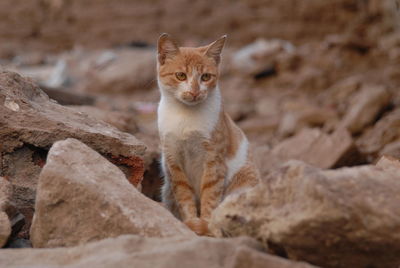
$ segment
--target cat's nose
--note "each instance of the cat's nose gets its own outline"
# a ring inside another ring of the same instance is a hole
[[[192,91],[188,92],[192,95],[193,99],[195,99],[200,95],[200,91],[193,91],[195,92]]]

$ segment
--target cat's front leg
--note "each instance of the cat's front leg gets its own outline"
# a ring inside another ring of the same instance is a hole
[[[173,156],[166,154],[165,157],[166,166],[168,170],[170,182],[170,187],[171,185],[173,195],[177,205],[181,220],[184,222],[190,219],[197,217],[197,210],[196,206],[194,189],[190,184],[185,174],[182,169],[177,163]]]
[[[224,189],[224,182],[226,171],[226,166],[222,158],[222,155],[217,153],[215,149],[208,143],[205,147],[207,151],[206,159],[204,165],[204,172],[202,177],[200,195],[200,218],[208,224],[209,219],[211,218],[211,214],[221,201],[223,195]],[[206,235],[209,235],[208,230]]]

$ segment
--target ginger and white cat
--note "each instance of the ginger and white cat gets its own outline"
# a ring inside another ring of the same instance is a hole
[[[244,134],[224,111],[220,90],[218,86],[220,56],[226,39],[224,36],[207,46],[195,48],[187,47],[178,47],[168,34],[162,34],[158,41],[158,82],[161,94],[161,98],[158,109],[158,125],[162,149],[162,157],[161,162],[164,175],[164,184],[162,190],[162,201],[170,210],[188,226],[199,235],[209,235],[208,224],[212,212],[226,196],[241,189],[256,185],[259,180],[259,174],[252,161],[250,155],[248,142]]]

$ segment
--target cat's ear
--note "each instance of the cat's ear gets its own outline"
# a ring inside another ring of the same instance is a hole
[[[158,42],[158,60],[161,65],[165,64],[164,63],[167,58],[171,58],[174,56],[179,53],[179,49],[175,42],[167,33],[164,33],[159,37]]]
[[[223,35],[223,36],[209,45],[208,45],[206,50],[205,55],[210,57],[214,59],[215,60],[217,64],[219,64],[221,57],[221,53],[225,43],[227,36],[228,35]]]

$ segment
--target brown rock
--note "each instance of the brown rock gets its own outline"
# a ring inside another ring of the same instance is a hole
[[[382,163],[377,166],[365,166],[324,171],[297,161],[290,161],[268,177],[259,186],[235,196],[228,197],[213,213],[211,227],[218,235],[232,236],[249,235],[258,239],[271,247],[275,252],[286,255],[291,259],[302,260],[325,267],[397,267],[400,263],[400,235],[397,231],[400,227],[400,195],[400,168],[398,163]]]
[[[384,148],[380,151],[379,155],[382,155],[391,156],[396,158],[400,158],[400,140],[392,143],[390,143],[384,146]]]
[[[131,267],[157,267],[174,268],[178,266],[198,268],[208,267],[212,268],[217,267],[292,268],[310,268],[314,266],[299,262],[295,262],[263,253],[261,245],[254,240],[249,238],[218,239],[201,237],[185,238],[147,238],[131,235],[125,235],[117,238],[111,238],[79,246],[68,248],[44,249],[29,249],[7,250],[0,251],[0,262],[6,267],[12,268],[23,267],[27,268],[40,267],[68,268],[93,267],[103,268],[116,267],[126,268]]]
[[[101,57],[96,61],[99,63],[88,71],[86,85],[83,90],[90,92],[119,93],[126,92],[131,92],[138,89],[148,89],[156,75],[156,51],[152,49],[125,49],[121,50],[115,50],[113,53],[113,59],[105,64],[101,64]],[[103,57],[110,53],[110,51],[102,53]]]
[[[0,146],[0,151],[5,152],[10,152],[24,144],[29,144],[43,148],[49,148],[56,141],[71,137],[81,140],[96,150],[104,154],[121,155],[126,157],[137,156],[143,156],[146,147],[134,137],[125,133],[122,133],[106,124],[73,110],[50,101],[47,95],[31,82],[15,73],[7,72],[0,72],[0,104],[0,115],[1,113],[0,122],[2,126],[0,129],[0,138],[3,142]]]
[[[330,168],[353,164],[361,161],[358,154],[351,137],[347,130],[343,129],[339,129],[329,135],[324,133],[318,129],[304,129],[296,135],[283,141],[273,148],[272,153],[284,160],[296,159],[303,161],[321,168]]]
[[[384,87],[378,86],[367,86],[354,95],[351,101],[350,106],[341,123],[343,127],[345,127],[353,134],[360,133],[366,126],[374,121],[379,112],[383,110],[390,102],[390,96]]]
[[[84,106],[78,105],[80,106],[67,106],[74,110],[88,115],[98,120],[100,120],[113,126],[119,130],[123,132],[127,132],[133,134],[137,132],[138,128],[136,123],[134,119],[134,115],[129,113],[125,113],[118,111],[112,111],[100,109],[96,107],[92,106]]]
[[[101,153],[112,158],[129,160],[127,173],[132,182],[138,184],[143,177],[144,169],[143,159],[145,152],[145,146],[131,135],[124,133],[105,123],[80,112],[60,105],[51,100],[44,92],[28,79],[23,78],[15,73],[3,71],[0,75],[0,135],[1,175],[7,177],[13,186],[13,193],[12,200],[26,219],[26,225],[22,231],[26,233],[22,237],[27,237],[33,210],[37,180],[42,167],[45,163],[48,150],[54,142],[71,137],[77,138]]]
[[[276,58],[279,53],[289,53],[293,52],[295,48],[290,42],[282,40],[276,39],[267,40],[263,39],[259,39],[254,42],[244,47],[239,50],[233,55],[232,62],[233,66],[236,70],[242,74],[255,75],[267,69],[275,69]]]
[[[285,137],[296,133],[305,127],[326,126],[333,126],[337,120],[337,116],[334,110],[319,107],[309,106],[305,106],[298,110],[288,112],[284,114],[280,122],[278,130],[278,134]]]
[[[349,101],[353,95],[357,93],[360,88],[362,84],[362,78],[359,76],[352,76],[345,79],[341,80],[337,82],[327,89],[321,93],[318,97],[323,104],[327,106],[336,108],[336,109],[340,115],[345,114],[349,106]]]
[[[372,155],[376,155],[386,145],[400,139],[400,109],[396,109],[383,117],[371,128],[366,131],[357,141],[356,143],[359,149],[362,153]]]
[[[34,247],[47,247],[70,246],[78,245],[91,241],[109,237],[115,237],[122,234],[138,234],[143,236],[156,237],[181,236],[195,236],[190,230],[159,204],[147,198],[135,189],[126,179],[123,173],[99,154],[74,138],[63,141],[56,142],[49,151],[47,162],[40,175],[36,199],[35,212],[31,229],[31,240]]]

